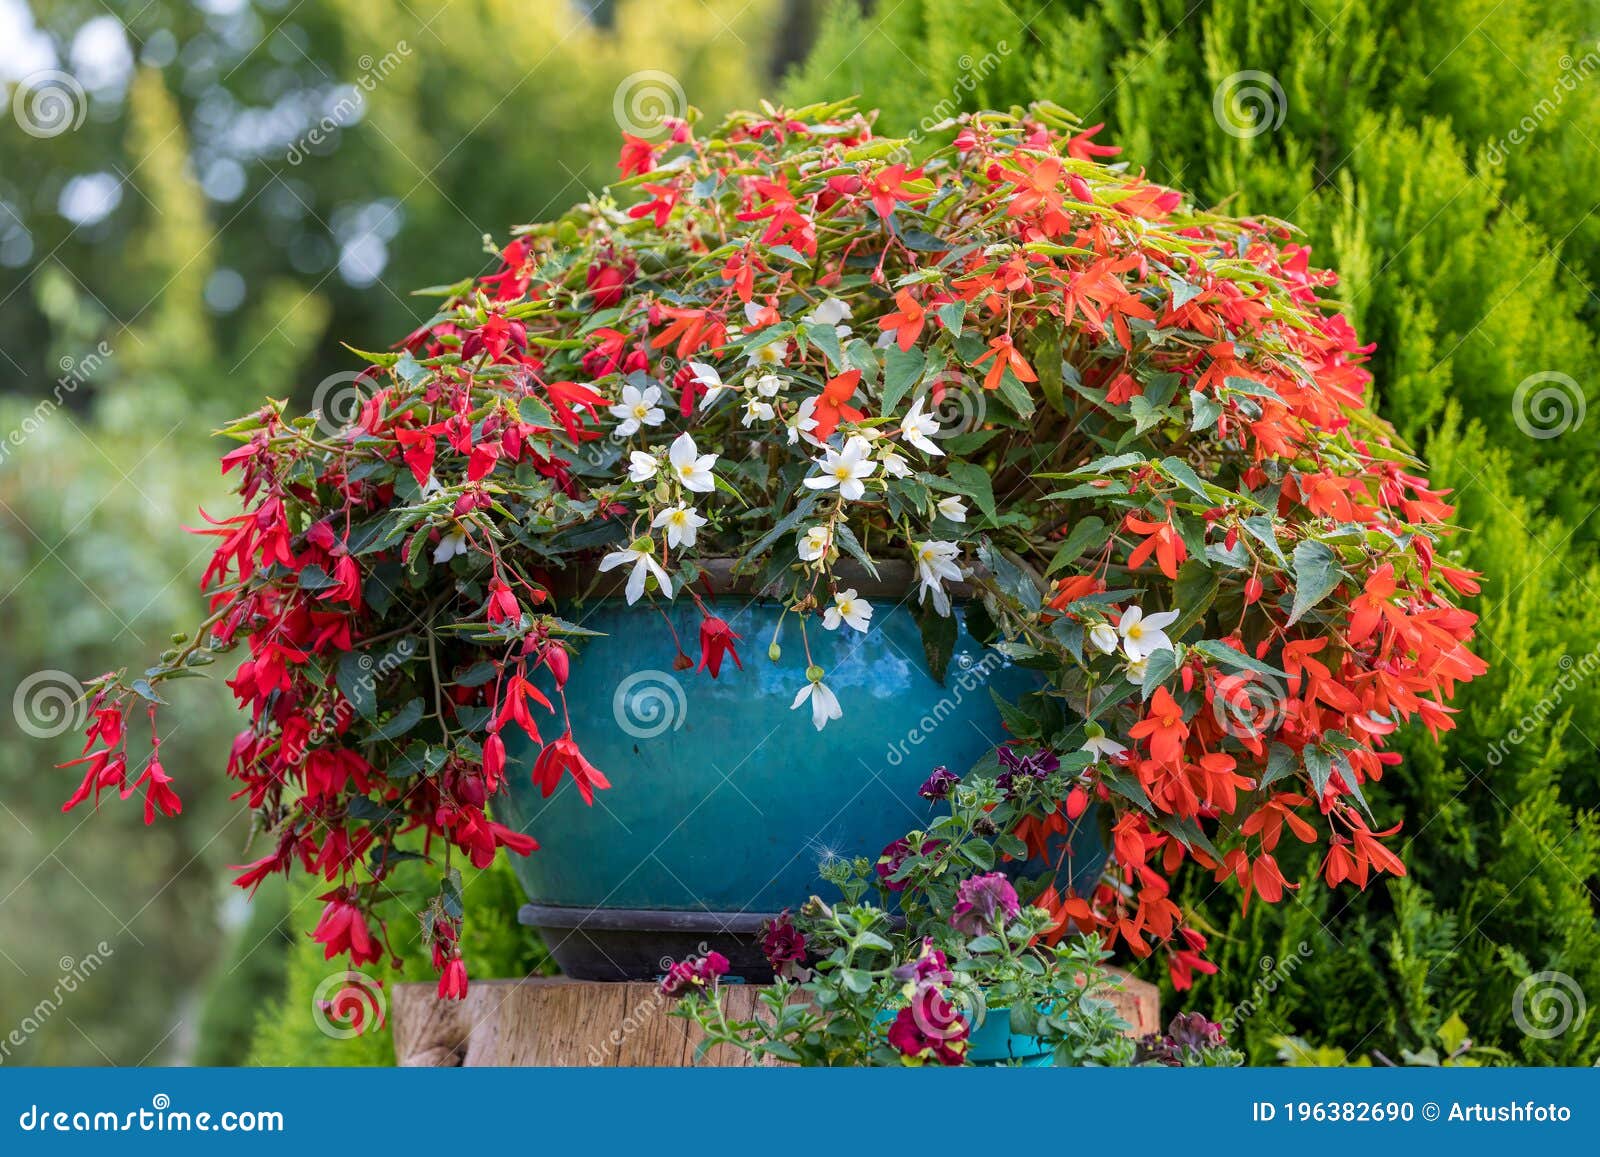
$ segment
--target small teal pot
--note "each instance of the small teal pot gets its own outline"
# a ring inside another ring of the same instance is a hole
[[[1039,686],[1037,677],[974,641],[958,608],[955,651],[943,687],[927,673],[915,613],[904,597],[905,584],[868,583],[864,575],[857,592],[875,606],[869,632],[809,630],[810,651],[843,706],[843,716],[817,731],[808,704],[790,708],[806,681],[804,651],[794,616],[783,625],[781,662],[766,655],[783,611],[778,602],[726,594],[707,602],[738,633],[743,670],[727,657],[717,680],[704,671],[675,671],[673,637],[657,609],[601,597],[575,618],[602,637],[582,640],[565,691],[574,738],[613,785],[587,807],[568,779],[546,800],[529,778],[536,751],[515,727],[507,730],[509,788],[495,801],[499,820],[538,839],[541,850],[511,860],[530,901],[520,918],[540,931],[564,972],[579,979],[650,979],[665,970],[664,961],[715,949],[731,958],[734,974],[757,982],[771,977],[754,941],[764,919],[832,889],[819,878],[819,866],[829,858],[872,856],[937,813],[915,793],[933,766],[963,772],[1007,736],[990,692],[1012,700]],[[685,650],[697,656],[700,615],[682,596],[664,609]],[[1084,824],[1086,846],[1073,852],[1087,882],[1105,861],[1093,824]]]
[[[1022,1067],[1054,1067],[1054,1049],[1038,1037],[1017,1033],[1011,1030],[1009,1008],[989,1009],[982,1023],[971,1029],[968,1039],[968,1055],[974,1064],[984,1066],[1016,1065]]]

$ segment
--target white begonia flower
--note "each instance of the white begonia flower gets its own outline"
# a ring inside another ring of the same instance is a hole
[[[955,494],[939,500],[936,505],[937,509],[941,515],[950,521],[958,523],[965,523],[968,511],[963,499]]]
[[[942,584],[946,581],[960,581],[961,571],[955,560],[959,552],[957,544],[948,541],[930,540],[915,544],[913,552],[921,585],[919,589],[919,604],[931,595],[936,613],[947,617],[951,612],[950,599]]]
[[[942,456],[943,452],[929,439],[941,429],[935,416],[922,412],[926,394],[917,398],[903,419],[899,431],[901,437],[909,444],[931,456]]]
[[[757,378],[754,383],[757,394],[764,398],[776,397],[783,387],[783,379],[774,374],[764,374]]]
[[[654,426],[662,424],[665,419],[665,412],[657,404],[661,398],[661,391],[658,385],[651,384],[642,391],[632,384],[623,385],[620,403],[610,406],[609,412],[621,420],[615,432],[618,436],[625,437],[631,436],[643,426]]]
[[[433,563],[437,565],[448,562],[453,556],[466,554],[468,549],[466,531],[457,524],[453,530],[441,536],[432,556]]]
[[[867,633],[873,609],[870,603],[857,597],[857,593],[853,588],[834,594],[835,605],[824,610],[824,627],[829,630],[836,630],[842,622],[858,632]]]
[[[822,681],[808,681],[797,695],[790,709],[798,709],[809,699],[812,710],[812,719],[816,730],[821,731],[830,720],[842,718],[842,709],[836,696]]]
[[[1109,655],[1117,651],[1119,644],[1119,638],[1116,630],[1110,623],[1100,622],[1089,629],[1089,641],[1094,648],[1104,654]]]
[[[659,460],[652,454],[647,452],[635,450],[630,452],[628,475],[629,480],[635,483],[643,483],[655,477],[659,468]]]
[[[753,326],[758,325],[766,311],[767,306],[757,301],[744,302],[743,311],[749,325]]]
[[[646,539],[627,548],[611,552],[602,559],[599,565],[599,571],[606,572],[618,567],[631,564],[633,568],[625,587],[626,602],[630,605],[634,603],[644,594],[647,576],[653,574],[657,579],[663,596],[670,599],[672,595],[672,586],[670,577],[654,558],[651,543]]]
[[[742,426],[747,428],[759,421],[770,421],[774,419],[775,413],[773,406],[755,394],[746,399],[744,410],[744,415],[741,421]]]
[[[886,474],[896,478],[903,478],[908,476],[913,472],[905,458],[898,454],[891,448],[886,448],[881,452],[879,460]]]
[[[687,363],[694,381],[704,389],[698,408],[702,410],[708,409],[728,386],[723,382],[717,369],[706,363],[691,361]]]
[[[798,557],[805,562],[814,562],[822,559],[832,547],[832,536],[829,526],[814,526],[799,538],[797,545]]]
[[[842,324],[853,317],[852,310],[849,304],[839,299],[830,297],[819,304],[802,319],[806,324],[817,325],[829,325],[834,326],[840,337],[848,336],[851,331],[849,326]]]
[[[842,498],[847,501],[858,501],[865,493],[864,480],[876,471],[878,463],[871,459],[871,447],[867,440],[856,434],[847,439],[842,451],[826,450],[822,461],[818,464],[822,472],[821,476],[806,478],[803,483],[810,489],[821,490],[837,487]]]
[[[1143,658],[1130,661],[1125,668],[1125,675],[1128,681],[1137,686],[1142,686],[1148,669],[1148,658]]]
[[[752,346],[746,352],[747,362],[752,366],[771,367],[783,365],[788,343],[788,338],[779,338],[768,342]]]
[[[808,443],[815,446],[821,445],[810,433],[818,424],[813,415],[817,400],[814,395],[801,401],[793,418],[787,422],[789,445],[794,445],[802,438]]]
[[[1125,746],[1103,735],[1089,736],[1079,750],[1089,751],[1101,758],[1109,758],[1123,753],[1127,750]]]
[[[670,446],[669,461],[674,476],[687,490],[704,493],[715,490],[715,480],[711,472],[718,456],[714,454],[700,455],[691,436],[686,432],[679,435]]]
[[[707,524],[707,519],[699,515],[695,508],[680,503],[658,513],[651,525],[657,529],[665,528],[668,546],[675,549],[681,546],[690,547],[695,545],[697,529]]]
[[[420,499],[426,500],[439,493],[443,492],[443,487],[431,472],[420,489]]]
[[[1146,659],[1156,651],[1173,649],[1173,643],[1163,630],[1181,617],[1176,610],[1147,615],[1137,606],[1130,606],[1120,617],[1117,630],[1123,641],[1123,648],[1129,659],[1135,661]]]

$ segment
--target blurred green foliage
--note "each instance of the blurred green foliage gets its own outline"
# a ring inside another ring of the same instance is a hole
[[[1436,1046],[1447,1026],[1466,1021],[1483,1055],[1530,1063],[1590,1064],[1600,1050],[1600,1018],[1576,1016],[1561,1034],[1525,1033],[1513,1014],[1524,979],[1543,970],[1565,973],[1592,999],[1599,998],[1600,762],[1600,684],[1582,660],[1600,646],[1600,568],[1593,515],[1600,493],[1592,417],[1557,437],[1530,438],[1516,422],[1516,387],[1538,372],[1560,372],[1587,390],[1598,380],[1592,281],[1600,269],[1600,44],[1600,6],[1590,0],[1503,5],[1487,0],[1423,6],[1396,0],[1267,0],[1195,5],[1184,0],[917,0],[869,7],[843,0],[832,5],[814,52],[785,88],[795,102],[854,90],[885,111],[878,127],[891,135],[925,131],[952,111],[1049,98],[1106,127],[1096,140],[1123,146],[1122,159],[1210,204],[1290,219],[1305,229],[1318,261],[1342,273],[1339,295],[1363,338],[1379,344],[1373,363],[1379,408],[1429,459],[1433,480],[1456,490],[1463,557],[1485,574],[1479,649],[1493,668],[1456,699],[1458,728],[1438,747],[1422,732],[1402,737],[1407,762],[1384,778],[1378,819],[1403,822],[1410,877],[1357,892],[1323,889],[1310,862],[1294,865],[1309,882],[1291,900],[1239,914],[1236,895],[1193,873],[1184,900],[1209,933],[1220,972],[1180,999],[1227,1022],[1254,1063],[1272,1063],[1285,1037],[1396,1058]],[[1255,106],[1231,107],[1227,96],[1252,83],[1266,98]],[[1309,953],[1288,978],[1268,983],[1305,943]],[[1523,990],[1524,1018],[1542,1031],[1532,995]]]
[[[791,0],[627,0],[597,4],[440,0],[34,0],[0,0],[0,93],[0,568],[0,691],[6,698],[41,671],[80,677],[148,662],[202,611],[195,589],[207,546],[178,528],[231,512],[210,431],[268,394],[310,404],[319,378],[358,367],[338,342],[378,346],[401,337],[431,309],[409,292],[487,263],[482,239],[581,199],[615,175],[620,116],[650,119],[687,101],[713,115],[759,98],[803,43],[813,4]],[[248,830],[220,772],[239,722],[220,678],[187,684],[177,709],[164,713],[163,761],[183,796],[185,815],[145,831],[137,800],[60,815],[76,776],[50,766],[78,754],[73,732],[40,740],[0,711],[0,1039],[17,1030],[0,1063],[241,1062],[260,1010],[277,1005],[291,943],[299,945],[280,1030],[259,1047],[276,1064],[323,1054],[305,1000],[329,969],[304,940],[319,907],[313,894],[263,895],[253,910],[228,883],[227,866],[249,859]],[[12,110],[13,82],[47,68],[70,70],[81,86],[82,124],[53,135],[29,134]],[[528,969],[537,941],[513,924],[517,896],[506,887],[468,938],[499,935],[472,968]],[[56,1003],[59,976],[106,942],[107,966]]]

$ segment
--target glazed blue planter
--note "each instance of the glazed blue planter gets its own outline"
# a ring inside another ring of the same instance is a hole
[[[876,592],[870,632],[809,630],[811,654],[842,702],[843,716],[817,731],[808,705],[790,710],[804,682],[804,653],[793,616],[785,625],[780,663],[766,656],[783,607],[774,601],[724,595],[708,602],[741,637],[742,671],[728,658],[717,680],[704,671],[674,671],[675,646],[659,611],[609,598],[591,602],[578,621],[603,636],[583,640],[565,689],[574,737],[613,786],[587,807],[569,778],[546,800],[530,782],[533,745],[508,728],[509,788],[495,803],[499,820],[538,839],[542,849],[511,861],[531,902],[521,919],[539,929],[565,972],[581,979],[647,979],[663,971],[663,960],[716,948],[734,960],[734,973],[756,981],[770,975],[753,944],[755,930],[769,915],[836,892],[818,876],[829,857],[877,856],[889,842],[929,822],[938,813],[915,793],[931,769],[942,763],[961,774],[1007,736],[989,690],[1011,699],[1038,687],[1038,677],[973,641],[963,623],[943,687],[928,674],[913,609]],[[664,608],[686,651],[697,655],[698,611],[682,598]],[[1104,860],[1096,831],[1073,861],[1092,880]]]
[[[987,1066],[1014,1065],[1025,1067],[1054,1067],[1054,1049],[1038,1037],[1018,1033],[1011,1031],[1009,1010],[1004,1008],[989,1010],[982,1023],[971,1029],[968,1038],[968,1056],[974,1064]]]

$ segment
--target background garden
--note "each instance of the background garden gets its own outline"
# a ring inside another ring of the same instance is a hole
[[[211,429],[267,392],[311,405],[319,382],[354,367],[337,343],[365,346],[411,329],[430,311],[407,292],[485,266],[481,236],[551,214],[611,179],[630,83],[716,114],[774,93],[795,102],[857,93],[887,134],[916,135],[954,111],[1048,98],[1106,126],[1095,139],[1202,204],[1294,220],[1343,281],[1339,296],[1375,353],[1377,407],[1427,457],[1435,483],[1454,488],[1468,563],[1484,572],[1479,647],[1492,669],[1458,696],[1458,726],[1439,748],[1419,739],[1386,780],[1378,820],[1404,823],[1409,878],[1329,893],[1306,862],[1294,898],[1239,914],[1237,897],[1193,873],[1184,900],[1210,934],[1219,971],[1183,999],[1226,1024],[1254,1062],[1454,1051],[1465,1031],[1483,1060],[1590,1064],[1600,1052],[1600,1015],[1577,1014],[1559,1036],[1525,1031],[1514,1012],[1529,975],[1561,973],[1569,1000],[1600,999],[1600,755],[1600,580],[1594,519],[1600,484],[1586,394],[1596,377],[1594,282],[1600,261],[1600,3],[1470,0],[1444,5],[1308,0],[1165,2],[659,0],[589,4],[500,0],[239,0],[0,3],[0,75],[12,113],[0,121],[0,618],[6,695],[48,672],[93,672],[135,661],[190,617],[204,546],[172,531],[219,492]],[[304,935],[315,917],[314,889],[242,901],[223,868],[246,860],[241,812],[215,773],[236,727],[224,688],[196,682],[165,759],[194,815],[145,839],[134,809],[60,816],[72,735],[40,743],[38,722],[0,711],[0,1035],[24,1028],[5,1063],[337,1063],[387,1060],[385,1036],[329,1040],[307,1012],[328,966]],[[530,937],[514,927],[515,888],[497,867],[476,887],[504,890],[504,923],[477,920],[474,959],[510,976],[540,964]],[[64,126],[27,101],[31,79],[53,69],[69,102]],[[85,975],[61,1000],[62,976]]]

